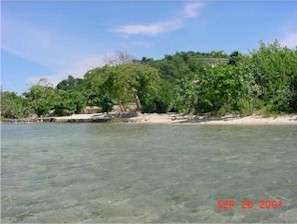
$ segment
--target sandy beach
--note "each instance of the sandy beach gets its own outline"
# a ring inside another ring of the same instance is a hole
[[[274,117],[265,117],[258,115],[254,115],[242,117],[238,116],[229,115],[221,117],[194,116],[192,115],[168,114],[140,114],[136,117],[130,118],[127,120],[131,122],[142,123],[155,123],[174,124],[178,123],[189,124],[196,124],[219,125],[297,125],[297,114],[285,115],[281,115]]]
[[[162,114],[152,113],[148,114],[144,113],[138,113],[130,114],[128,113],[124,116],[117,114],[112,113],[108,114],[98,113],[92,114],[76,114],[69,116],[57,117],[53,117],[47,118],[42,121],[59,122],[103,122],[112,120],[112,121],[154,124],[152,123],[163,124],[185,124],[208,125],[297,125],[297,114],[284,115],[280,115],[271,117],[264,117],[260,115],[256,115],[246,116],[242,117],[237,115],[228,115],[221,117],[201,116],[189,115],[185,115],[173,113]]]

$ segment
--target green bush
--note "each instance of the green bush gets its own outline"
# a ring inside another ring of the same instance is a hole
[[[85,100],[83,96],[78,92],[68,92],[63,90],[59,90],[58,92],[57,90],[57,96],[55,104],[53,108],[54,110],[54,114],[60,116],[70,115],[76,113],[80,113],[83,108],[85,105]]]
[[[39,116],[43,116],[47,115],[52,112],[57,101],[57,96],[54,88],[46,86],[45,86],[36,85],[32,86],[30,90],[24,94],[28,102],[29,107]]]
[[[238,103],[237,104],[238,109],[240,113],[240,114],[245,115],[251,115],[254,111],[254,104],[251,100],[247,99],[246,99],[242,98],[244,99],[239,99]]]
[[[226,104],[225,104],[216,111],[215,110],[215,115],[222,116],[223,116],[231,112],[232,112],[232,107],[230,105]]]
[[[99,106],[101,107],[103,112],[110,112],[112,110],[113,106],[114,105],[112,101],[108,96],[104,95],[105,96],[101,96],[99,102]]]
[[[297,106],[296,81],[297,83],[297,49],[294,50],[283,47],[277,42],[267,45],[263,43],[260,44],[260,48],[252,53],[251,58],[251,65],[253,68],[253,72],[256,81],[260,88],[261,92],[259,98],[267,103],[267,107],[269,107],[269,110],[277,112],[296,112]]]
[[[29,108],[27,107],[25,99],[20,96],[17,96],[16,93],[12,92],[4,91],[3,93],[1,90],[1,117],[5,118],[9,118],[14,119],[25,117],[29,114]]]

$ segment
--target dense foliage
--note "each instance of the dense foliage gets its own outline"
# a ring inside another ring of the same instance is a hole
[[[22,97],[15,95],[17,94],[13,92],[3,91],[5,92],[1,92],[1,117],[9,118],[12,119],[16,119],[24,117],[28,115],[29,111],[27,110],[28,108],[27,104],[26,106],[26,101]]]
[[[53,115],[66,115],[80,112],[86,106],[100,106],[104,112],[110,112],[114,104],[118,105],[123,111],[127,110],[129,104],[133,103],[140,112],[166,112],[170,111],[190,113],[211,113],[221,115],[228,113],[250,114],[257,111],[272,113],[286,113],[297,112],[297,49],[291,49],[280,46],[278,41],[268,45],[261,43],[259,49],[245,55],[235,51],[228,55],[221,51],[214,51],[209,53],[191,52],[182,52],[171,55],[166,55],[163,59],[156,60],[149,58],[143,58],[139,60],[128,60],[118,63],[114,63],[90,70],[85,75],[82,79],[69,76],[54,88],[49,85],[34,85],[22,96],[18,96],[14,93],[6,92],[1,92],[1,109],[2,117],[13,118],[18,118],[26,116],[30,113],[35,113],[40,116]]]

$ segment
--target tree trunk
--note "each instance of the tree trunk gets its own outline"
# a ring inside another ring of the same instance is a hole
[[[134,91],[134,95],[133,93],[134,97],[134,99],[137,109],[137,111],[141,111],[141,104],[138,96]]]
[[[120,108],[122,112],[125,112],[126,110],[125,106],[123,105],[125,104],[120,103],[119,106],[120,104]]]

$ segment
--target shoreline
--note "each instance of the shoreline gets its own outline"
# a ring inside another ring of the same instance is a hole
[[[136,117],[128,119],[130,122],[139,123],[148,123],[171,124],[182,124],[205,125],[297,125],[297,114],[280,115],[273,117],[265,117],[258,115],[254,115],[246,116],[242,117],[237,115],[228,115],[220,117],[202,116],[185,115],[175,114],[141,114],[141,116]]]
[[[185,115],[173,113],[167,113],[163,114],[151,113],[121,112],[112,112],[108,114],[104,113],[84,114],[74,114],[69,116],[53,117],[18,119],[6,119],[1,121],[6,123],[8,122],[13,123],[24,122],[29,123],[34,122],[44,122],[67,123],[88,123],[119,122],[131,123],[148,124],[183,124],[206,125],[297,125],[297,114],[293,114],[279,115],[272,117],[264,117],[260,115],[241,116],[237,115],[228,115],[220,117],[216,117],[205,115],[200,116],[198,115]]]

